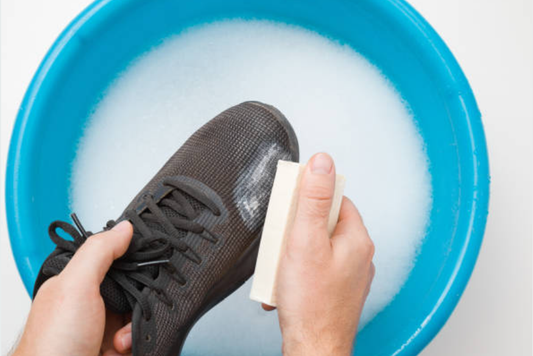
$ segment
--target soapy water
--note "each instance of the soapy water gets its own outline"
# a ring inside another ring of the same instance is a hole
[[[345,193],[358,207],[376,247],[375,258],[376,274],[361,320],[360,329],[389,304],[406,281],[424,237],[431,203],[431,185],[424,145],[406,103],[379,70],[351,48],[303,28],[265,21],[232,20],[193,27],[167,40],[135,60],[112,83],[90,117],[72,169],[71,186],[71,207],[92,231],[99,231],[107,220],[117,218],[130,201],[176,150],[196,129],[225,109],[247,100],[258,100],[277,106],[291,122],[298,136],[302,163],[319,150],[333,155],[337,170],[347,177]],[[259,304],[248,299],[251,280],[204,316],[191,331],[184,348],[183,355],[275,355],[280,353],[281,339],[276,312],[265,313]]]

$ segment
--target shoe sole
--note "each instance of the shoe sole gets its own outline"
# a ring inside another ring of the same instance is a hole
[[[206,298],[206,302],[194,315],[191,322],[183,327],[183,331],[177,338],[171,353],[173,355],[180,355],[186,339],[191,329],[202,316],[215,306],[221,302],[244,284],[253,274],[257,257],[260,242],[261,232],[252,242],[221,280],[216,283],[210,290]],[[297,137],[291,125],[282,113],[274,107],[260,102],[250,101],[249,103],[264,108],[273,114],[286,131],[289,137],[291,155],[294,161],[299,162],[299,149]]]

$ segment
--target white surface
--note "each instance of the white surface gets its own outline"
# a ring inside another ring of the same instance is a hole
[[[524,0],[490,1],[468,0],[412,0],[412,4],[422,13],[450,46],[470,81],[482,112],[489,146],[492,180],[491,208],[483,249],[470,283],[456,310],[443,330],[422,354],[427,356],[462,355],[531,355],[531,207],[533,104],[532,62],[533,18],[531,2]],[[61,30],[89,1],[85,0],[1,0],[1,98],[0,107],[2,119],[1,134],[2,183],[10,133],[17,110],[26,87],[44,54]],[[29,299],[22,287],[11,256],[5,223],[4,203],[0,209],[2,284],[1,303],[2,353],[8,349],[18,333],[29,308]]]
[[[274,105],[286,115],[298,136],[301,162],[306,162],[316,151],[326,151],[334,157],[337,170],[345,175],[349,183],[344,194],[355,201],[375,244],[374,263],[377,271],[360,322],[361,328],[393,299],[407,279],[420,244],[425,234],[431,198],[431,186],[422,139],[407,108],[398,93],[373,65],[353,50],[300,27],[268,22],[234,20],[197,26],[166,40],[130,65],[110,87],[90,118],[72,168],[71,210],[75,211],[88,229],[97,232],[108,218],[118,216],[139,190],[189,136],[205,122],[227,108],[247,100],[257,100]],[[186,356],[191,349],[197,354],[224,355],[260,353],[271,354],[280,348],[278,323],[274,315],[258,317],[255,303],[237,293],[205,315],[192,330],[184,347]],[[249,206],[254,206],[254,195],[238,193],[237,206],[243,217],[250,216]],[[262,146],[264,164],[257,164],[259,168],[269,167],[270,157],[280,154],[280,145]],[[263,174],[260,170],[243,173],[244,178]],[[207,335],[223,342],[204,342]],[[257,349],[258,339],[270,348]],[[234,336],[248,333],[247,340]],[[226,322],[230,317],[234,320],[228,327]],[[121,162],[119,170],[113,162]]]

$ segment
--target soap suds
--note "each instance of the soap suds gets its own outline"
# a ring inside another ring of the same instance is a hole
[[[247,228],[252,231],[260,227],[261,222],[258,215],[258,212],[266,213],[268,201],[267,193],[266,189],[273,184],[273,176],[264,173],[275,171],[278,160],[287,160],[290,156],[289,152],[283,149],[279,144],[275,143],[264,142],[259,147],[253,162],[246,166],[246,170],[240,173],[233,195],[236,206]],[[261,181],[261,185],[264,189],[253,188]]]
[[[299,138],[301,162],[306,162],[314,152],[327,151],[334,157],[337,171],[347,177],[345,194],[355,202],[376,245],[375,259],[376,275],[361,321],[362,327],[392,300],[408,277],[425,232],[431,200],[431,185],[423,143],[407,107],[388,80],[363,57],[352,49],[304,29],[270,22],[237,20],[221,22],[193,28],[165,42],[134,61],[111,85],[94,111],[80,143],[77,157],[73,165],[71,188],[71,206],[91,231],[99,231],[108,219],[117,218],[130,201],[185,140],[204,123],[229,107],[247,100],[258,100],[278,107],[291,122]],[[202,318],[192,331],[186,343],[183,355],[280,355],[281,340],[276,313],[263,312],[259,304],[248,299],[251,284],[249,282]]]

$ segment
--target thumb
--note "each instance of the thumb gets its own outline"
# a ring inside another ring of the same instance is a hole
[[[99,286],[102,282],[113,261],[123,255],[128,248],[133,234],[133,228],[130,222],[126,221],[122,221],[110,230],[91,236],[87,240],[74,255],[61,274],[64,279],[73,281],[82,280],[89,285],[95,285]]]
[[[316,232],[327,232],[327,227],[328,219],[331,208],[335,184],[335,169],[333,160],[327,153],[318,153],[311,158],[303,174],[300,187],[298,201],[297,210],[294,224],[296,228]]]

